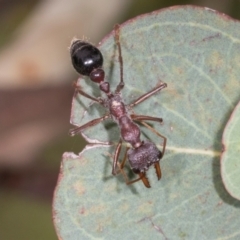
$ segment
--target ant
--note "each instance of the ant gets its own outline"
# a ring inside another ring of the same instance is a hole
[[[120,81],[114,92],[110,92],[110,86],[108,82],[104,81],[105,73],[102,68],[103,64],[103,57],[99,49],[85,41],[74,39],[70,47],[70,53],[73,66],[78,73],[85,76],[89,76],[90,80],[98,84],[101,91],[106,94],[106,98],[96,98],[83,91],[79,86],[75,86],[78,93],[91,100],[103,106],[107,109],[107,113],[103,116],[90,121],[83,125],[69,131],[70,135],[73,136],[89,127],[93,126],[105,120],[110,118],[117,123],[121,134],[120,139],[115,150],[112,167],[112,174],[114,175],[118,174],[120,170],[123,174],[127,185],[142,180],[145,187],[150,188],[149,182],[146,176],[146,172],[151,165],[154,165],[158,179],[159,181],[161,177],[161,171],[159,163],[160,159],[163,157],[165,150],[167,139],[156,131],[144,121],[154,121],[162,123],[162,118],[153,117],[151,116],[131,114],[129,112],[133,107],[147,99],[167,86],[167,83],[162,83],[150,91],[141,96],[133,102],[127,105],[124,102],[121,95],[121,91],[124,87],[123,72],[123,64],[119,33],[120,25],[115,25],[115,42],[117,46],[119,55],[118,56],[120,67]],[[153,132],[163,139],[163,148],[161,152],[152,141],[142,141],[140,138],[140,127],[133,121],[138,121],[148,128]],[[129,181],[123,169],[127,158],[131,168],[134,173],[139,175],[139,178],[132,181]],[[131,145],[131,147],[127,147],[124,158],[120,165],[118,162],[123,140]],[[117,172],[117,165],[119,166],[119,170]]]

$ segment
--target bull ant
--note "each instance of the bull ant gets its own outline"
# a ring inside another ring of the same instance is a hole
[[[126,184],[131,184],[140,180],[141,180],[147,188],[151,188],[149,182],[146,176],[146,172],[151,165],[155,167],[158,180],[161,178],[161,171],[159,163],[160,160],[164,155],[167,139],[144,121],[154,121],[162,123],[162,118],[153,117],[151,116],[131,114],[129,112],[133,107],[147,99],[167,86],[167,83],[162,83],[150,91],[144,94],[130,104],[126,105],[122,99],[121,92],[124,87],[123,72],[123,63],[121,51],[121,47],[119,37],[119,25],[115,25],[115,40],[118,50],[119,56],[118,56],[120,67],[120,81],[114,92],[110,92],[110,87],[108,82],[104,81],[105,73],[102,68],[103,64],[103,57],[99,49],[85,41],[79,40],[74,40],[70,48],[70,52],[73,66],[79,74],[90,77],[88,78],[99,85],[100,90],[106,94],[106,98],[96,98],[83,91],[80,87],[76,86],[76,91],[85,97],[92,100],[105,107],[107,111],[105,115],[99,118],[90,121],[83,125],[70,130],[70,135],[73,136],[78,133],[80,133],[87,128],[95,125],[105,120],[110,118],[117,123],[121,134],[120,139],[115,150],[112,167],[112,174],[115,175],[122,171]],[[135,122],[135,121],[139,122],[163,139],[163,145],[161,152],[152,141],[142,141],[140,138],[140,128]],[[128,159],[131,168],[134,173],[140,176],[131,182],[123,170],[126,160]],[[119,157],[122,145],[122,140],[128,143],[132,146],[127,148],[123,161],[119,164]],[[119,165],[119,171],[117,168]]]

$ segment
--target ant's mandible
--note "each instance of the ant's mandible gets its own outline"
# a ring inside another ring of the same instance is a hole
[[[121,95],[121,91],[124,87],[123,74],[123,63],[119,38],[119,24],[114,27],[115,33],[115,39],[119,54],[120,72],[120,81],[114,92],[110,91],[109,83],[104,80],[105,76],[105,72],[102,68],[103,64],[103,57],[99,49],[85,41],[79,40],[74,40],[70,48],[70,52],[73,66],[79,74],[90,77],[88,78],[99,85],[100,90],[106,94],[106,98],[96,98],[84,92],[80,87],[76,86],[76,91],[80,94],[102,105],[107,109],[107,113],[101,117],[93,120],[81,126],[74,129],[70,130],[70,135],[74,136],[76,134],[81,132],[87,128],[95,125],[109,118],[113,119],[117,124],[120,130],[121,135],[114,154],[112,169],[112,174],[115,175],[120,172],[116,170],[118,164],[121,172],[122,172],[127,184],[131,184],[140,180],[142,180],[144,184],[147,188],[151,188],[149,182],[146,176],[146,172],[151,165],[155,167],[158,180],[161,178],[161,171],[159,163],[160,160],[164,155],[167,139],[150,126],[144,121],[155,121],[161,123],[163,119],[151,116],[131,114],[129,112],[133,107],[147,99],[167,86],[167,83],[162,83],[151,91],[141,96],[133,102],[127,105],[125,105]],[[152,141],[142,141],[140,138],[140,128],[134,121],[140,122],[149,129],[163,139],[163,148],[161,152]],[[139,175],[139,178],[132,181],[129,181],[126,174],[123,170],[127,158],[133,172]],[[122,140],[128,143],[132,146],[127,148],[123,161],[119,165],[118,163],[122,145]]]

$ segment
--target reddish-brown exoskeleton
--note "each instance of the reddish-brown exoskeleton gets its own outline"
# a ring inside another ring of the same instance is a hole
[[[151,165],[155,165],[158,181],[161,177],[161,171],[159,163],[160,160],[164,155],[167,139],[146,123],[145,120],[150,121],[162,122],[162,118],[153,117],[151,116],[130,114],[128,110],[133,108],[133,107],[147,99],[154,94],[167,87],[167,83],[162,83],[151,91],[141,96],[133,102],[127,105],[125,105],[121,95],[121,91],[124,87],[123,72],[123,63],[119,38],[119,25],[115,25],[115,39],[119,54],[120,72],[120,81],[114,92],[110,92],[110,87],[108,82],[104,81],[105,73],[102,68],[103,62],[103,58],[99,49],[87,42],[80,40],[74,40],[70,48],[72,63],[77,72],[90,78],[90,80],[98,84],[101,91],[106,94],[106,98],[96,98],[86,93],[80,88],[76,86],[77,92],[85,97],[90,99],[102,105],[107,109],[107,113],[103,116],[74,129],[70,130],[70,135],[74,135],[81,132],[87,128],[95,125],[109,118],[111,118],[118,124],[121,135],[115,151],[112,169],[112,174],[115,175],[121,171],[128,185],[137,181],[142,180],[145,186],[149,188],[150,186],[149,182],[146,176],[146,172]],[[140,130],[138,125],[134,121],[140,122],[156,134],[163,139],[163,148],[161,152],[152,141],[142,141],[140,138]],[[133,172],[139,175],[139,178],[132,181],[129,181],[123,169],[127,158]],[[123,140],[132,146],[128,147],[123,160],[120,164],[118,162]],[[119,170],[117,170],[117,165],[119,166]]]

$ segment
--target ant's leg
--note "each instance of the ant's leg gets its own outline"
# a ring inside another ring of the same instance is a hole
[[[140,121],[142,124],[158,136],[162,138],[163,140],[163,144],[162,157],[163,157],[165,150],[167,139],[166,137],[162,135],[148,124],[146,122],[142,121]],[[145,119],[148,120],[152,120],[150,119]]]
[[[127,106],[131,108],[144,101],[159,91],[168,86],[167,85],[166,83],[161,83],[159,86],[141,96],[132,103]]]
[[[161,118],[153,117],[144,115],[140,115],[132,114],[130,116],[132,120],[136,121],[140,121],[145,120],[154,121],[162,123],[163,121],[163,119]]]
[[[112,168],[112,174],[115,175],[117,174],[116,168],[118,161],[119,155],[121,151],[122,144],[122,140],[120,139],[118,144],[115,150],[113,163]]]
[[[115,89],[115,93],[119,93],[123,88],[124,87],[123,74],[123,65],[122,54],[120,42],[119,37],[120,25],[116,24],[114,28],[115,34],[115,40],[118,50],[118,58],[120,66],[120,82],[117,86],[116,91]]]
[[[120,165],[120,169],[123,169],[125,165],[127,158],[127,151],[131,148],[127,147],[125,153],[124,158]]]
[[[167,139],[166,137],[162,135],[148,124],[142,120],[153,121],[159,122],[161,123],[163,121],[162,118],[158,118],[144,115],[138,115],[132,114],[130,115],[132,120],[139,121],[141,123],[150,130],[158,136],[162,138],[163,140],[163,147],[162,156],[164,155]]]
[[[109,118],[110,116],[109,114],[105,114],[104,116],[90,121],[83,125],[70,130],[69,133],[72,137],[73,136],[79,133],[87,128],[95,125]]]
[[[103,102],[101,98],[97,98],[93,97],[86,93],[82,90],[81,89],[78,85],[77,87],[77,83],[74,83],[76,93],[78,93],[85,97],[90,99],[94,101],[100,103],[98,104],[103,104]]]

